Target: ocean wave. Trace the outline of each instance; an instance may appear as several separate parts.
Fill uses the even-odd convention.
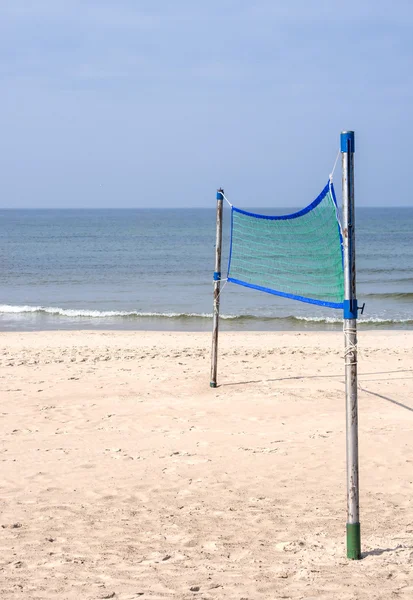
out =
[[[391,274],[393,275],[397,273],[407,273],[411,274],[412,270],[411,267],[392,267],[388,266],[388,267],[384,266],[374,267],[366,267],[358,266],[358,275],[360,276],[363,274]]]
[[[84,309],[66,309],[58,307],[52,307],[21,305],[0,305],[0,315],[37,315],[73,318],[106,319],[110,318],[129,319],[174,319],[179,320],[202,319],[212,319],[212,313],[196,313],[125,311],[104,311]],[[253,321],[262,322],[280,322],[295,324],[302,322],[310,324],[331,325],[342,324],[343,320],[340,316],[297,316],[293,315],[281,316],[244,314],[230,315],[223,314],[219,317],[224,320],[243,322]],[[413,324],[413,314],[411,318],[388,319],[379,317],[360,317],[358,321],[359,325],[384,325],[401,324],[406,325]]]
[[[104,311],[84,309],[66,309],[58,307],[28,306],[30,305],[0,305],[0,314],[36,314],[51,315],[67,317],[108,318],[114,318],[118,317],[127,318],[136,318],[140,317],[145,318],[212,318],[212,314],[202,313],[179,313],[171,312],[165,313],[130,311]],[[230,315],[221,318],[237,318]]]
[[[388,319],[377,317],[364,317],[358,317],[358,325],[371,324],[381,325],[390,324],[413,324],[413,318],[403,319]],[[302,316],[300,317],[288,317],[291,319],[299,321],[316,322],[323,324],[338,324],[343,322],[343,318],[327,317],[306,317]]]
[[[413,292],[382,292],[380,293],[371,293],[363,294],[363,297],[368,298],[393,299],[394,300],[404,300],[409,301],[413,300]]]
[[[371,286],[372,284],[376,284],[383,285],[384,280],[387,284],[391,284],[392,286],[399,285],[405,285],[413,283],[413,277],[399,277],[395,278],[391,277],[386,277],[386,280],[382,277],[364,279],[361,277],[357,279],[357,285],[367,285]]]

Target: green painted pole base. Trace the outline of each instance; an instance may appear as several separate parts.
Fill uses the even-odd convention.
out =
[[[217,383],[215,382],[210,382],[210,386],[211,388],[215,388],[217,387]]]
[[[354,560],[361,560],[361,542],[360,527],[360,523],[356,523],[352,524],[347,523],[346,527],[347,549],[347,558]]]

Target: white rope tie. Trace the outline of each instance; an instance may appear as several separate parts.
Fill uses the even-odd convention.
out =
[[[219,293],[216,298],[214,302],[214,313],[217,314],[218,314],[217,304],[220,298],[220,296],[223,291],[225,287],[228,282],[228,279],[223,279],[219,280],[224,282],[224,284],[221,288]],[[216,283],[215,281],[214,283]]]
[[[218,281],[220,282],[224,282],[224,284],[225,286],[225,283],[229,280],[226,278],[222,278],[218,280],[213,280],[213,284],[217,283]],[[220,291],[220,294],[221,292],[224,286],[223,285],[222,289]]]
[[[355,328],[348,329],[346,330],[344,326],[343,328],[345,339],[345,350],[344,354],[345,364],[350,366],[351,365],[356,365],[357,363],[357,337],[355,343],[351,342],[350,335],[357,335],[357,329]],[[351,359],[354,359],[356,356],[356,360],[353,360],[353,362],[347,362]]]
[[[336,217],[337,222],[339,227],[342,238],[343,238],[343,231],[339,212],[337,204],[334,201],[332,187],[332,181],[331,176],[330,174],[329,191],[330,198],[334,206]]]
[[[333,168],[329,176],[329,190],[332,202],[333,202],[335,210],[336,215],[336,219],[338,223],[341,235],[343,238],[343,231],[339,213],[338,208],[334,200],[332,189],[333,179],[334,174],[340,153],[340,149],[339,149],[335,160]]]
[[[231,208],[232,208],[233,205],[230,202],[226,197],[224,193],[222,192],[220,192],[225,201],[226,201]]]
[[[337,154],[333,168],[329,176],[330,182],[331,184],[333,180],[333,178],[334,172],[337,164],[340,153],[340,149]]]

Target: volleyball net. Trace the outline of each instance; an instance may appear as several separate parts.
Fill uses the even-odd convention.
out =
[[[337,204],[333,185],[330,181],[315,200],[305,208],[292,214],[273,216],[250,212],[231,206],[231,227],[230,248],[227,281],[272,294],[309,303],[337,309],[343,308],[344,288],[343,265],[343,249],[341,229],[337,211]]]

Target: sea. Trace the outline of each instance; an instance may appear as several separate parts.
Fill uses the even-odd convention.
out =
[[[215,209],[0,210],[0,331],[91,329],[210,331],[212,326],[212,300],[215,247]],[[365,310],[359,321],[361,329],[413,329],[413,208],[390,208],[358,208],[356,216],[357,282],[359,304],[365,303]],[[333,330],[342,328],[342,312],[280,297],[228,283],[223,284],[221,298],[221,328],[227,330]],[[222,272],[225,277],[229,246],[229,208],[224,213],[223,264]],[[292,208],[283,210],[262,209],[265,214],[292,213]]]

